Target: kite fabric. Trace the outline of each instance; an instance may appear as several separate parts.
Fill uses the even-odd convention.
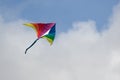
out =
[[[28,49],[30,49],[40,38],[47,39],[47,40],[50,44],[51,46],[53,42],[55,37],[56,29],[55,30],[56,23],[25,23],[27,24],[23,24],[30,27],[34,29],[37,35],[37,39],[25,50],[25,55],[27,53]]]

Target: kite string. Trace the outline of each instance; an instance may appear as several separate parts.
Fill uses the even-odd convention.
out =
[[[38,38],[25,50],[25,55],[27,53],[28,49],[29,49],[40,39]]]

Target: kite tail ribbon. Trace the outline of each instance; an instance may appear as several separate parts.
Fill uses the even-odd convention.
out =
[[[25,50],[25,55],[27,53],[28,49],[29,49],[40,39],[38,38]]]

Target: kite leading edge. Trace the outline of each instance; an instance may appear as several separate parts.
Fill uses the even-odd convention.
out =
[[[53,42],[55,37],[56,29],[55,28],[56,24],[54,23],[25,23],[27,24],[23,24],[32,28],[36,31],[37,37],[37,38],[25,51],[25,55],[27,53],[28,49],[29,49],[41,38],[47,39],[47,40],[50,44],[51,46]]]

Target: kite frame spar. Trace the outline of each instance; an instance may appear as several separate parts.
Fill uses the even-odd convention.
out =
[[[54,40],[56,31],[56,26],[55,28],[56,24],[57,23],[26,23],[28,24],[24,24],[24,25],[31,27],[36,31],[37,35],[38,38],[25,50],[25,55],[27,53],[28,49],[29,49],[41,38],[47,39],[47,40],[50,44],[51,46]],[[48,34],[44,35],[47,31],[49,31]]]

